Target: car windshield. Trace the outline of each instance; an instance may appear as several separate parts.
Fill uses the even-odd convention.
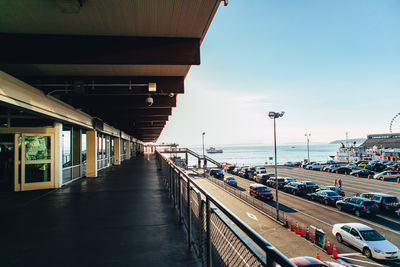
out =
[[[338,194],[334,192],[330,192],[328,191],[325,193],[329,196],[338,196]]]
[[[224,173],[220,170],[216,170],[215,173],[218,174],[222,174]]]
[[[315,183],[311,182],[306,182],[307,185],[315,185]]]
[[[258,190],[258,192],[270,192],[268,188],[266,187],[259,187]]]
[[[234,181],[235,179],[231,177],[225,179],[228,181]]]
[[[377,232],[378,231],[372,230],[363,230],[365,231],[360,231],[361,234],[364,239],[364,240],[369,241],[377,241],[384,240],[386,239]]]

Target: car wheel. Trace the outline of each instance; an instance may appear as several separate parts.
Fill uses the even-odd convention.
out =
[[[329,205],[329,201],[327,199],[324,201],[325,205]]]
[[[315,197],[313,196],[311,196],[311,200],[314,201],[315,201]]]
[[[363,250],[363,254],[367,257],[371,259],[372,259],[372,254],[369,248],[364,248]]]
[[[342,210],[342,206],[341,205],[337,205],[338,210],[341,211]]]
[[[296,191],[293,191],[293,195],[296,195]]]
[[[338,233],[337,235],[336,233],[336,238],[339,243],[342,243],[343,241],[342,236]]]
[[[359,210],[355,210],[355,214],[358,218],[359,216],[360,218],[361,214]]]

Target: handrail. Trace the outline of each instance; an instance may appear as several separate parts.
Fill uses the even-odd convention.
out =
[[[205,154],[203,158],[203,156],[188,148],[178,148],[175,150],[165,150],[159,153],[168,153],[172,154],[175,153],[188,153],[197,158],[209,161],[219,167],[221,167],[221,165],[222,164],[206,155]]]
[[[227,208],[218,200],[214,197],[206,190],[199,185],[198,183],[185,173],[177,166],[165,156],[160,152],[156,148],[156,153],[162,157],[175,171],[179,173],[188,181],[199,191],[217,207],[221,211],[255,243],[266,252],[267,259],[276,261],[278,263],[283,266],[289,266],[296,267],[296,265],[294,264],[285,256],[271,244],[269,243],[249,226]]]

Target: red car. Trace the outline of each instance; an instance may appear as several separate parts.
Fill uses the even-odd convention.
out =
[[[332,267],[344,267],[346,266],[335,262],[322,262],[322,261],[312,257],[306,256],[302,256],[300,257],[291,258],[290,261],[295,264],[299,267],[327,267],[331,266]]]

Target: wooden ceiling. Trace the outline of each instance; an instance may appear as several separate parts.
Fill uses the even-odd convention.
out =
[[[184,94],[184,80],[191,65],[200,65],[200,45],[222,0],[95,0],[56,0],[52,1],[34,0],[5,0],[0,2],[0,37],[1,41],[0,60],[0,69],[26,82],[50,95],[86,112],[145,142],[156,142],[171,114],[171,109],[176,106],[177,94]],[[153,93],[148,91],[148,83],[156,83],[157,90]],[[145,99],[151,96],[155,102],[149,107]]]

